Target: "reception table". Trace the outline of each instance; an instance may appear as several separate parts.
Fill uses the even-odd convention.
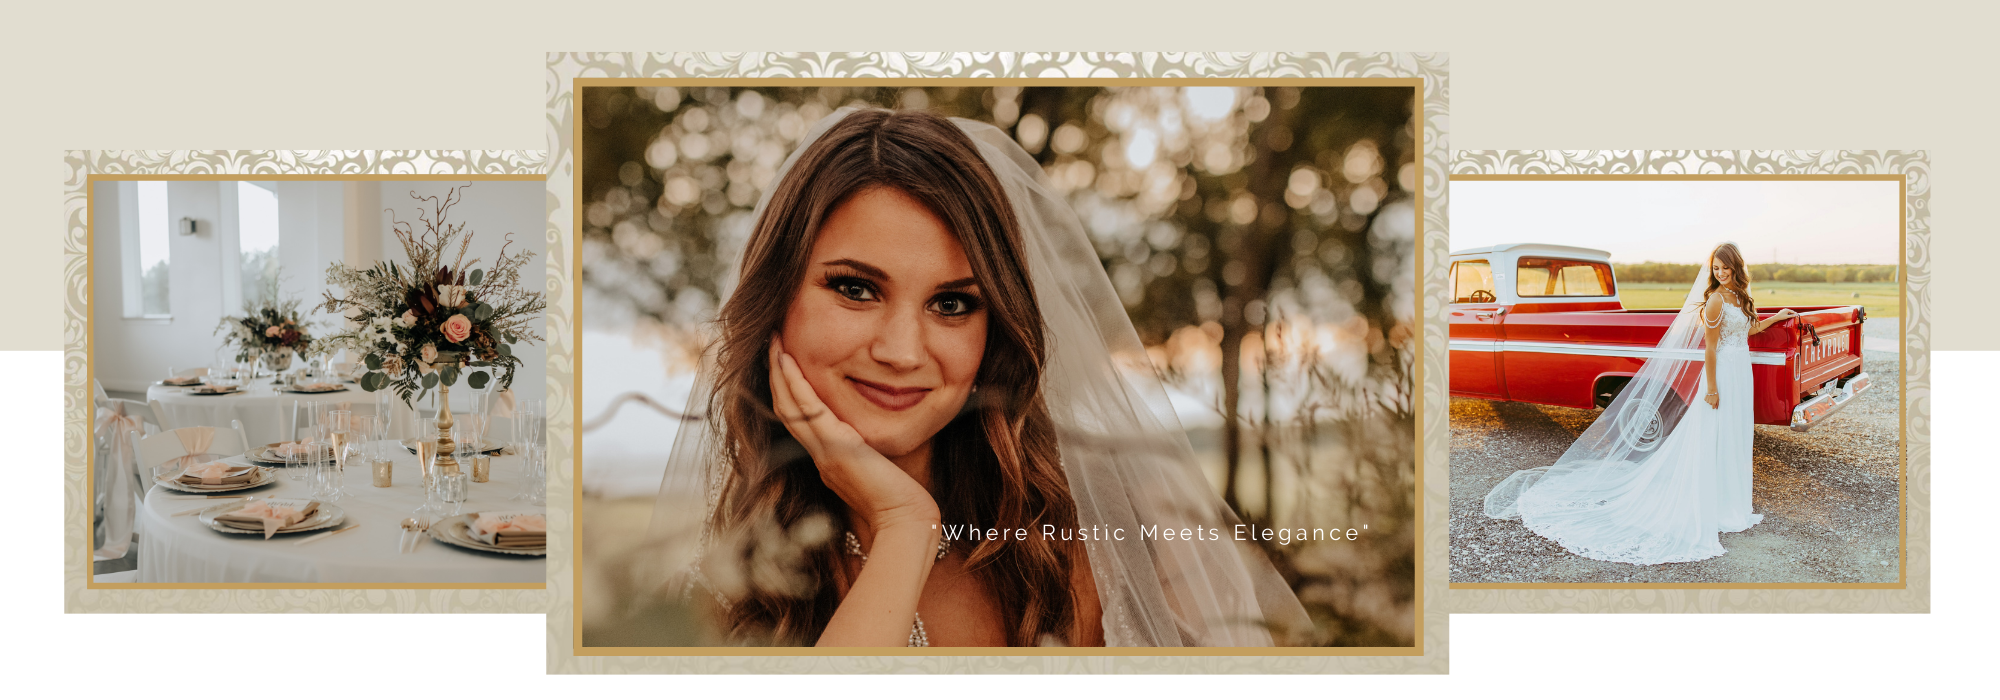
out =
[[[416,458],[398,445],[389,445],[394,454],[393,487],[372,487],[368,467],[357,462],[347,467],[343,486],[350,495],[331,503],[345,512],[345,523],[313,533],[281,534],[267,540],[260,535],[223,534],[200,522],[198,515],[173,515],[216,502],[154,484],[141,507],[137,579],[145,583],[540,583],[545,581],[545,557],[481,552],[438,542],[425,533],[413,553],[402,553],[396,548],[403,534],[401,524],[424,500]],[[541,507],[509,499],[525,485],[521,456],[494,456],[489,483],[472,483],[461,513],[488,511],[544,511]],[[230,494],[274,498],[304,498],[310,495],[306,480],[294,480],[279,466],[274,483]],[[295,547],[294,541],[357,523],[358,528]],[[239,456],[228,459],[232,463],[247,463]]]
[[[154,384],[147,389],[147,401],[159,403],[163,415],[155,417],[172,427],[205,426],[227,428],[232,420],[240,420],[244,426],[247,439],[253,444],[266,444],[293,439],[289,433],[294,402],[315,401],[355,405],[372,404],[376,399],[374,393],[361,390],[355,383],[345,383],[346,390],[323,393],[296,393],[279,389],[268,376],[246,383],[241,391],[223,395],[200,395],[189,392],[188,388]],[[470,409],[472,392],[462,382],[451,391],[451,401],[454,412],[462,413]],[[433,405],[436,397],[434,391],[427,401]],[[432,409],[424,408],[420,411],[427,416]]]

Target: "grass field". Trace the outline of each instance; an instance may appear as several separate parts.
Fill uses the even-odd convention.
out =
[[[1860,305],[1865,307],[1868,318],[1894,318],[1900,316],[1900,289],[1898,283],[1850,283],[1761,282],[1753,284],[1752,290],[1758,307],[1826,305]],[[1689,287],[1685,284],[1627,282],[1620,285],[1620,297],[1625,308],[1679,308]]]

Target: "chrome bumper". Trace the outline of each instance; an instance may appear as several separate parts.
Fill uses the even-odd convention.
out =
[[[1803,432],[1822,422],[1842,409],[1855,398],[1872,386],[1872,378],[1865,371],[1852,378],[1841,389],[1826,391],[1794,408],[1790,426],[1793,431]]]

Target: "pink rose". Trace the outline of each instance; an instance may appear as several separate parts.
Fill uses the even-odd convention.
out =
[[[269,326],[264,333],[265,336],[270,337],[276,337],[280,334],[281,330],[278,326]]]
[[[406,311],[401,317],[399,323],[402,327],[407,328],[414,326],[417,320],[413,312],[414,311]]]
[[[455,343],[463,342],[471,333],[471,322],[463,314],[454,314],[441,324],[440,329],[447,339]]]
[[[420,348],[420,358],[422,362],[428,364],[434,362],[438,354],[433,344],[427,343]]]

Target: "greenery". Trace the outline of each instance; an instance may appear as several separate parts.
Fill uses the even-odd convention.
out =
[[[244,313],[240,316],[222,318],[215,332],[226,332],[224,346],[236,346],[236,361],[248,361],[261,354],[277,351],[301,352],[315,342],[298,310],[300,301],[281,299],[278,274],[274,271],[259,281],[258,296],[245,300]]]
[[[1806,265],[1759,264],[1748,266],[1753,283],[1765,281],[1813,283],[1820,282],[1834,284],[1850,282],[1896,282],[1898,269],[1896,265]],[[1640,262],[1642,263],[1613,263],[1614,273],[1620,282],[1656,282],[1689,284],[1695,279],[1699,265],[1691,263]]]
[[[1901,300],[1900,285],[1895,283],[1865,283],[1753,282],[1751,292],[1757,307],[1793,306],[1846,305],[1864,305],[1869,318],[1894,318],[1900,316]],[[1621,283],[1619,292],[1622,306],[1635,309],[1660,308],[1680,308],[1687,293],[1691,279],[1683,282],[1645,282]]]
[[[340,296],[329,290],[318,310],[347,314],[347,329],[326,339],[329,347],[351,349],[362,355],[367,371],[359,383],[368,392],[392,386],[407,405],[437,386],[455,384],[461,370],[454,362],[478,369],[467,374],[468,385],[478,390],[490,383],[492,371],[498,371],[501,390],[509,388],[522,361],[514,355],[510,344],[540,340],[527,324],[547,306],[540,293],[521,289],[519,271],[533,256],[533,252],[506,253],[511,234],[488,270],[472,268],[481,261],[463,259],[473,234],[447,221],[450,208],[459,201],[461,188],[453,187],[444,198],[411,196],[423,204],[416,217],[424,230],[397,219],[393,227],[407,254],[407,267],[384,261],[364,270],[336,262],[326,272],[327,285],[341,289]],[[455,241],[456,257],[447,265],[444,256]]]
[[[141,280],[142,314],[146,316],[163,316],[169,314],[170,270],[167,261],[162,260],[143,272]]]

